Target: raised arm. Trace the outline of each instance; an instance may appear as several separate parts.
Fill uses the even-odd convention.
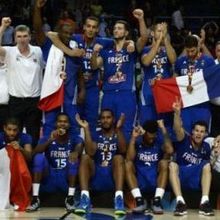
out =
[[[85,50],[83,49],[75,48],[71,49],[64,44],[60,39],[57,32],[49,32],[48,31],[47,36],[52,42],[55,46],[61,50],[66,54],[72,57],[81,57],[85,55]]]
[[[103,63],[103,61],[102,57],[98,56],[101,49],[102,49],[102,45],[98,44],[95,44],[94,46],[92,55],[91,60],[91,67],[94,71],[95,70],[102,67]]]
[[[163,150],[165,154],[166,159],[167,158],[171,158],[170,157],[173,153],[174,149],[173,151],[173,146],[168,133],[163,120],[158,120],[157,123],[158,123],[158,127],[159,127],[162,133],[164,141],[163,146]]]
[[[146,26],[144,18],[144,13],[142,9],[135,9],[133,12],[133,16],[138,20],[139,26],[140,37],[138,39],[136,43],[136,47],[138,52],[141,52],[142,50],[146,44],[148,39],[149,33],[149,31]]]
[[[184,129],[182,125],[181,112],[181,100],[179,99],[175,99],[177,100],[173,103],[174,117],[174,121],[173,128],[176,135],[176,137],[178,141],[182,141],[184,139],[185,135]]]
[[[135,145],[137,137],[138,137],[144,134],[144,131],[142,127],[138,126],[139,127],[134,127],[133,131],[132,132],[131,138],[129,144],[126,156],[126,160],[134,161],[134,160],[136,156],[136,150]]]
[[[157,53],[163,38],[163,34],[164,33],[160,32],[160,35],[158,39],[156,40],[153,39],[152,47],[151,47],[150,51],[146,54],[144,54],[141,58],[141,62],[142,60],[143,65],[148,66],[151,64]]]
[[[11,21],[10,17],[3,17],[1,22],[0,31],[0,46],[2,43],[2,37],[6,28],[10,26],[11,22]],[[1,57],[5,57],[6,53],[6,51],[1,45],[0,48],[0,55]]]
[[[45,33],[44,33],[42,28],[43,26],[42,16],[41,11],[42,9],[45,5],[47,0],[35,0],[34,8],[33,13],[33,28],[36,33],[36,40],[38,45],[41,46],[44,44],[46,37]]]
[[[162,23],[163,36],[164,42],[164,46],[165,46],[168,59],[171,64],[174,64],[176,60],[176,53],[170,42],[170,40],[169,36],[167,32],[167,23]]]
[[[76,114],[76,120],[80,126],[84,129],[85,137],[85,149],[86,153],[90,156],[93,156],[95,154],[97,147],[96,142],[93,141],[91,135],[88,122],[85,120],[80,119],[80,118],[79,114]]]

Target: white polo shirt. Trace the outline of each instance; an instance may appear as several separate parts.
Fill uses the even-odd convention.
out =
[[[3,105],[8,104],[9,99],[8,88],[7,75],[6,77],[7,72],[6,65],[1,63],[0,64],[0,89],[1,87],[0,92],[0,105]]]
[[[29,56],[23,56],[18,49],[17,46],[7,47],[3,47],[6,51],[5,62],[7,66],[8,77],[9,95],[21,98],[30,97],[36,97],[40,96],[42,81],[43,60],[42,53],[40,47],[29,45],[30,51]]]

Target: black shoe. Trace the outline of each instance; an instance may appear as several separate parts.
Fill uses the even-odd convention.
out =
[[[30,206],[29,205],[26,209],[26,212],[33,212],[39,210],[40,206],[40,200],[38,196],[33,196],[32,199]]]
[[[163,208],[161,204],[161,198],[159,197],[155,197],[153,200],[152,207],[153,213],[156,214],[163,214]]]
[[[67,196],[65,200],[65,204],[66,208],[67,211],[71,211],[75,210],[74,196]]]
[[[200,204],[199,213],[200,214],[204,215],[205,216],[214,216],[214,212],[209,202],[209,201],[204,202],[206,203]]]
[[[146,209],[147,207],[146,202],[142,197],[139,197],[135,198],[136,203],[136,207],[131,210],[135,213],[143,213]]]
[[[186,204],[182,203],[184,202],[178,201],[176,207],[175,212],[174,210],[174,215],[177,216],[182,216],[187,214],[187,208]]]

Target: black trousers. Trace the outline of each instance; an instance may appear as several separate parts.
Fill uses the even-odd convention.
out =
[[[211,136],[215,137],[220,134],[220,106],[219,106],[212,104],[211,105],[211,112],[212,116],[211,125]]]
[[[0,132],[4,131],[3,130],[3,126],[5,121],[8,117],[9,116],[9,112],[8,105],[0,105]]]
[[[21,132],[24,126],[26,128],[26,132],[32,136],[33,142],[33,147],[35,147],[37,143],[39,138],[42,114],[40,110],[37,106],[38,105],[39,97],[37,97],[31,98],[33,97],[25,98],[20,98],[12,96],[10,96],[9,101],[9,109],[10,117],[14,117],[18,119],[21,125]]]

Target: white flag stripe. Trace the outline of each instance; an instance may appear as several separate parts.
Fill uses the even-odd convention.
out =
[[[177,84],[179,88],[183,104],[183,107],[186,107],[194,105],[201,103],[201,101],[204,102],[208,101],[209,99],[206,82],[204,79],[202,71],[197,71],[199,72],[194,73],[192,79],[192,85],[193,89],[192,93],[189,93],[187,90],[187,85],[189,84],[188,77],[189,76],[177,77],[176,80]]]
[[[3,209],[9,208],[9,204],[10,186],[10,181],[11,177],[10,170],[10,159],[8,156],[7,150],[4,148],[0,150],[0,210],[5,210]]]
[[[53,45],[52,45],[50,49],[47,61],[44,77],[42,86],[41,95],[40,99],[42,99],[49,96],[49,95],[53,94],[58,91],[61,86],[63,81],[60,76],[60,74],[62,66],[63,55],[64,55],[62,51]]]

